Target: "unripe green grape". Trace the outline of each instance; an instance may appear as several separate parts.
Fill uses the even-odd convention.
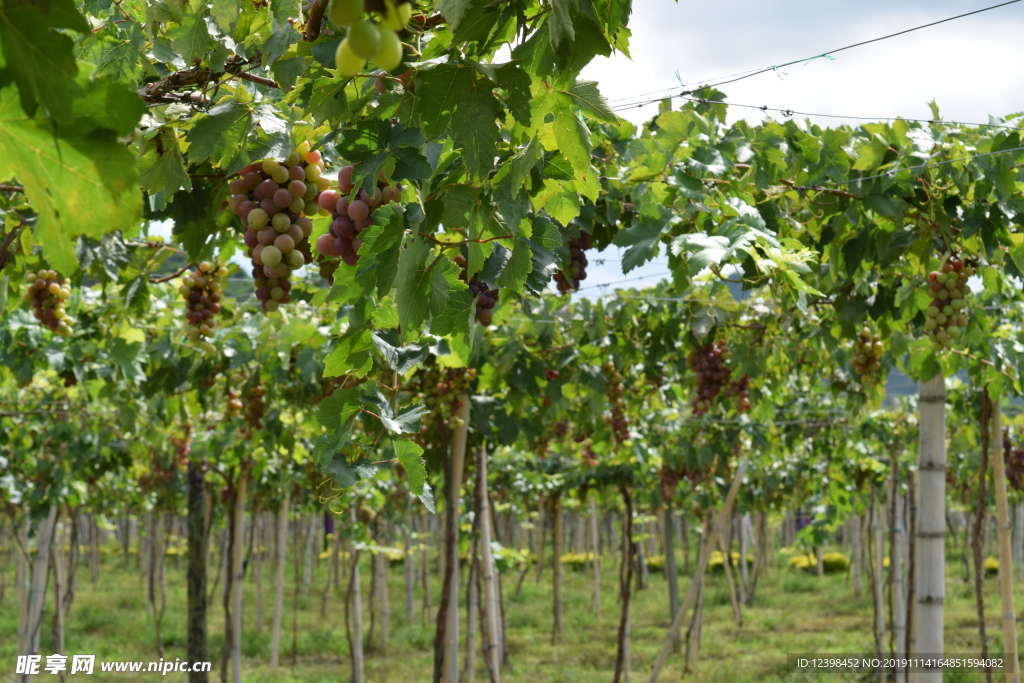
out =
[[[375,23],[366,19],[362,19],[353,23],[349,29],[346,39],[352,52],[359,57],[365,60],[373,59],[380,48],[381,40],[381,32]]]
[[[297,151],[292,151],[286,159],[284,163],[285,167],[291,167],[296,165],[300,163],[301,156]]]
[[[290,173],[286,167],[278,164],[270,175],[274,182],[280,185],[285,185],[289,181]]]
[[[277,301],[281,300],[284,296],[285,292],[281,287],[275,287],[270,291],[270,295],[272,299]]]
[[[274,300],[269,300],[264,303],[264,307],[266,311],[271,312],[278,310],[280,305],[278,301]]]
[[[286,259],[289,266],[293,269],[297,269],[303,266],[305,262],[305,258],[301,251],[293,250],[287,254]]]
[[[263,247],[260,253],[260,258],[264,266],[272,268],[281,263],[282,257],[281,251],[274,246],[270,245],[270,246]]]
[[[266,159],[261,163],[261,167],[264,173],[268,176],[273,177],[274,170],[280,166],[280,165],[276,160],[272,159]]]
[[[412,7],[411,3],[405,2],[396,3],[391,0],[386,0],[386,13],[382,24],[389,29],[396,32],[405,29],[412,14]]]
[[[275,215],[272,221],[272,226],[277,232],[282,233],[287,232],[291,226],[291,221],[288,215],[283,213],[280,213]]]
[[[318,165],[309,165],[306,170],[306,176],[310,181],[315,182],[322,177],[322,167]]]
[[[380,32],[379,48],[371,60],[386,71],[391,71],[399,66],[402,60],[403,54],[403,46],[397,34],[392,30],[386,28]]]
[[[360,19],[364,12],[364,0],[331,0],[329,7],[329,17],[331,22],[338,26],[348,26]]]
[[[289,205],[289,210],[293,213],[301,213],[305,209],[307,202],[301,197],[294,197]]]
[[[251,210],[248,215],[248,222],[250,226],[257,230],[265,226],[270,217],[264,209],[258,207]]]
[[[936,321],[939,325],[945,325],[948,320],[948,316],[942,313],[941,313],[934,317]]]
[[[355,53],[352,49],[347,38],[342,40],[337,49],[335,57],[337,70],[342,76],[351,77],[360,73],[365,66],[366,60]]]

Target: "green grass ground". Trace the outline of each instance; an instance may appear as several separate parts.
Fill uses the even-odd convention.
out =
[[[754,605],[744,609],[744,626],[735,624],[722,575],[710,576],[705,606],[705,623],[699,670],[689,680],[726,681],[855,680],[834,675],[809,676],[793,673],[793,656],[802,653],[871,653],[871,604],[866,589],[860,598],[853,597],[852,580],[846,575],[819,577],[790,570],[781,555],[761,580]],[[513,596],[516,575],[507,573],[504,582],[510,653],[505,681],[537,683],[610,681],[615,652],[617,563],[605,557],[601,615],[591,611],[590,572],[565,571],[565,633],[562,645],[550,644],[550,570],[538,584],[531,571],[518,598]],[[333,597],[326,618],[320,616],[320,595],[329,562],[321,560],[309,599],[300,600],[293,649],[292,572],[289,568],[282,669],[269,669],[270,632],[256,624],[256,586],[247,581],[244,644],[244,680],[256,682],[332,682],[349,678],[342,603]],[[100,659],[156,659],[153,627],[146,610],[144,584],[137,571],[123,568],[118,557],[106,557],[100,581],[93,585],[84,565],[79,573],[77,595],[67,626],[68,653],[96,653]],[[368,651],[366,676],[371,683],[403,683],[431,680],[433,616],[422,618],[418,591],[416,619],[405,620],[403,574],[400,564],[391,571],[392,639],[386,652]],[[665,578],[652,572],[649,586],[635,596],[632,620],[632,667],[635,681],[646,677],[669,622]],[[971,654],[979,650],[972,586],[964,582],[959,557],[954,549],[947,564],[946,653]],[[184,560],[167,559],[168,602],[163,627],[167,659],[184,658],[185,608]],[[8,662],[12,674],[15,657],[16,613],[10,580],[0,611],[0,662]],[[990,648],[995,654],[1001,651],[997,581],[991,577],[985,581]],[[210,647],[215,657],[223,644],[223,615],[218,594],[210,611]],[[673,655],[662,680],[680,680],[682,655]],[[43,655],[51,652],[48,618],[43,630]],[[945,680],[978,680],[978,675],[953,674]],[[272,596],[267,588],[266,619],[272,616]],[[368,601],[368,566],[364,566],[364,601]],[[1024,606],[1024,589],[1018,586],[1017,608]],[[163,680],[184,680],[184,676],[171,674]],[[477,681],[488,679],[478,666]],[[684,592],[689,580],[682,578],[681,587]],[[123,673],[110,680],[128,680]]]

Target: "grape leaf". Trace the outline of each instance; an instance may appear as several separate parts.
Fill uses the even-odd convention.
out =
[[[567,92],[582,111],[600,120],[612,122],[617,121],[617,117],[599,91],[597,81],[577,81]]]
[[[418,70],[415,81],[415,97],[409,105],[412,109],[411,114],[420,124],[429,137],[436,138],[447,132],[454,138],[455,146],[464,152],[463,160],[470,172],[479,177],[490,171],[493,165],[495,151],[500,141],[500,133],[497,123],[501,108],[493,92],[495,83],[471,66],[444,64]]]
[[[398,271],[395,279],[396,297],[400,322],[403,329],[414,330],[426,319],[428,313],[429,299],[427,294],[429,274],[426,270],[426,258],[433,250],[432,246],[425,238],[418,235],[412,235],[407,240],[399,258]]]
[[[474,0],[439,0],[436,4],[436,8],[443,16],[453,31],[457,29],[467,10],[472,6]]]
[[[38,215],[35,232],[50,265],[66,274],[76,270],[73,237],[79,235],[98,237],[118,229],[134,235],[141,223],[142,198],[137,189],[137,172],[131,154],[116,138],[85,129],[62,129],[58,135],[45,123],[27,117],[20,106],[14,88],[0,88],[0,177],[15,177],[24,185],[26,195]]]
[[[0,89],[12,83],[17,85],[22,107],[30,116],[35,114],[38,104],[42,104],[49,116],[61,121],[70,119],[73,99],[82,92],[74,79],[77,70],[71,37],[54,29],[69,29],[85,33],[89,31],[89,25],[70,0],[51,0],[47,2],[32,2],[25,0],[6,0],[0,7],[0,43],[6,67],[0,73]]]
[[[426,471],[422,456],[423,450],[417,443],[403,439],[397,439],[393,441],[395,455],[405,471],[410,491],[413,495],[420,496],[423,492],[426,481]]]

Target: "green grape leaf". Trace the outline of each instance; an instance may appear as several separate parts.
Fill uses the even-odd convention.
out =
[[[84,33],[90,29],[86,20],[77,10],[71,0],[51,0],[47,2],[31,2],[27,0],[6,0],[0,8],[0,46],[5,64],[4,70],[0,72],[0,89],[13,83],[17,85],[22,108],[31,118],[41,103],[48,115],[59,121],[65,121],[71,117],[73,99],[82,92],[75,80],[77,70],[71,37],[55,29],[69,29]]]
[[[83,235],[97,238],[118,228],[128,234],[136,234],[141,222],[142,200],[137,188],[137,173],[131,153],[113,137],[86,130],[71,129],[58,135],[44,122],[27,117],[19,104],[13,88],[0,89],[0,178],[16,177],[24,186],[26,195],[38,215],[35,232],[47,259],[53,267],[67,274],[76,268],[73,236]]]

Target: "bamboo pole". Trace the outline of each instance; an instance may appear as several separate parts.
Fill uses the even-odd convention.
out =
[[[746,459],[742,459],[738,465],[724,503],[715,521],[711,524],[706,537],[706,542],[702,544],[695,574],[680,608],[675,614],[654,665],[647,683],[656,683],[678,636],[684,618],[694,604],[704,576],[710,555],[711,540],[716,534],[716,527],[720,528],[731,519],[731,513],[747,463]]]
[[[999,578],[1002,606],[1002,619],[1005,665],[1005,680],[1009,683],[1019,683],[1020,679],[1016,625],[1013,590],[1013,564],[1011,550],[1011,529],[1008,507],[1005,468],[1002,450],[1002,442],[999,405],[997,401],[991,404],[991,427],[989,443],[998,523],[997,529],[999,553]]]

